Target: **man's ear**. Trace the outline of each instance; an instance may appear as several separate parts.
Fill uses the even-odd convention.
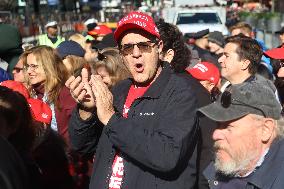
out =
[[[271,118],[264,118],[263,125],[262,123],[261,138],[262,142],[266,143],[267,142],[275,135],[276,123],[276,121]]]
[[[163,49],[163,43],[161,39],[158,43],[157,48],[158,46],[158,53],[161,54]]]
[[[169,49],[166,53],[164,59],[166,61],[170,63],[173,59],[175,54],[175,53],[173,49]]]
[[[241,69],[244,70],[248,69],[248,68],[251,63],[252,62],[246,59],[245,59],[243,60],[242,61]]]

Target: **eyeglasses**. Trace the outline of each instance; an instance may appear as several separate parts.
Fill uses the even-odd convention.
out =
[[[137,46],[139,48],[140,52],[144,53],[149,52],[147,53],[151,52],[153,46],[156,45],[156,42],[148,41],[144,42],[142,42],[131,44],[125,44],[120,46],[120,50],[122,53],[123,54],[128,55],[133,53],[134,47],[135,46]]]
[[[17,73],[20,73],[23,69],[24,68],[14,67],[13,70],[14,71]]]
[[[39,65],[32,64],[28,65],[30,64],[26,64],[24,67],[25,71],[29,71],[28,70],[30,67],[31,71],[36,71],[34,70],[38,69]]]
[[[249,107],[258,111],[261,112],[264,117],[266,117],[266,115],[263,110],[262,110],[259,108],[249,104],[243,102],[239,100],[235,99],[230,96],[232,96],[230,91],[224,91],[222,95],[221,96],[220,102],[221,100],[221,105],[225,108],[229,108],[231,104],[234,105],[240,105],[244,106]]]

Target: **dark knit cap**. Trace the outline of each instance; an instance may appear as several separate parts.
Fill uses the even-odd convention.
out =
[[[97,25],[97,23],[91,23],[87,25],[88,32],[89,31],[90,31],[94,29]]]
[[[95,44],[93,44],[92,48],[101,50],[108,47],[116,47],[118,46],[116,41],[115,41],[113,33],[111,33],[106,35],[105,35],[102,40],[102,41],[99,42]]]
[[[220,46],[223,47],[224,47],[225,43],[225,41],[224,37],[222,33],[218,31],[213,31],[215,32],[210,32],[208,37],[208,41],[215,43]]]
[[[85,53],[85,51],[81,46],[81,45],[74,41],[63,41],[62,44],[61,42],[57,48],[58,56],[59,54],[60,58],[64,58],[69,55],[73,55],[81,57],[84,57]]]

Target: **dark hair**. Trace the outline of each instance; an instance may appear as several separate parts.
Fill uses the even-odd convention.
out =
[[[259,65],[257,69],[257,74],[258,74],[269,80],[273,81],[273,74],[272,74],[264,63],[263,63],[259,64]]]
[[[279,70],[282,66],[280,65],[283,63],[280,63],[284,60],[274,59],[271,58],[270,61],[273,69],[273,73],[276,77]]]
[[[249,73],[254,74],[257,72],[258,65],[259,65],[261,60],[262,54],[263,54],[262,49],[258,42],[256,40],[249,37],[242,35],[244,34],[238,34],[240,35],[231,36],[226,39],[226,44],[229,43],[233,43],[237,45],[239,47],[236,49],[236,53],[239,55],[239,59],[242,60],[246,59],[250,61],[250,63],[248,69]]]
[[[161,40],[163,41],[163,46],[162,53],[166,53],[170,48],[174,51],[174,55],[173,59],[170,64],[171,64],[175,72],[182,72],[186,70],[184,69],[188,66],[190,62],[191,54],[185,43],[185,41],[183,35],[177,27],[171,24],[167,23],[162,20],[159,20],[156,24],[160,33]]]
[[[1,127],[5,127],[12,132],[7,136],[8,141],[15,147],[18,152],[22,153],[29,152],[32,147],[35,135],[33,128],[33,121],[29,106],[24,96],[19,93],[12,90],[6,87],[0,86],[0,113]]]

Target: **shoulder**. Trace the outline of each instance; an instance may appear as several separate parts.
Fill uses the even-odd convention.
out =
[[[199,91],[203,89],[199,82],[191,76],[191,75],[184,72],[185,73],[172,73],[171,79],[170,80],[171,84],[175,86],[177,88],[186,88],[191,90],[194,89],[194,91]]]
[[[117,94],[126,93],[124,92],[128,91],[132,82],[130,78],[120,81],[111,89],[112,93]]]
[[[71,95],[70,91],[69,90],[66,86],[63,86],[60,91],[59,94],[59,103],[62,104],[69,104],[69,103],[73,106],[77,105],[76,104],[76,103],[72,96]]]

